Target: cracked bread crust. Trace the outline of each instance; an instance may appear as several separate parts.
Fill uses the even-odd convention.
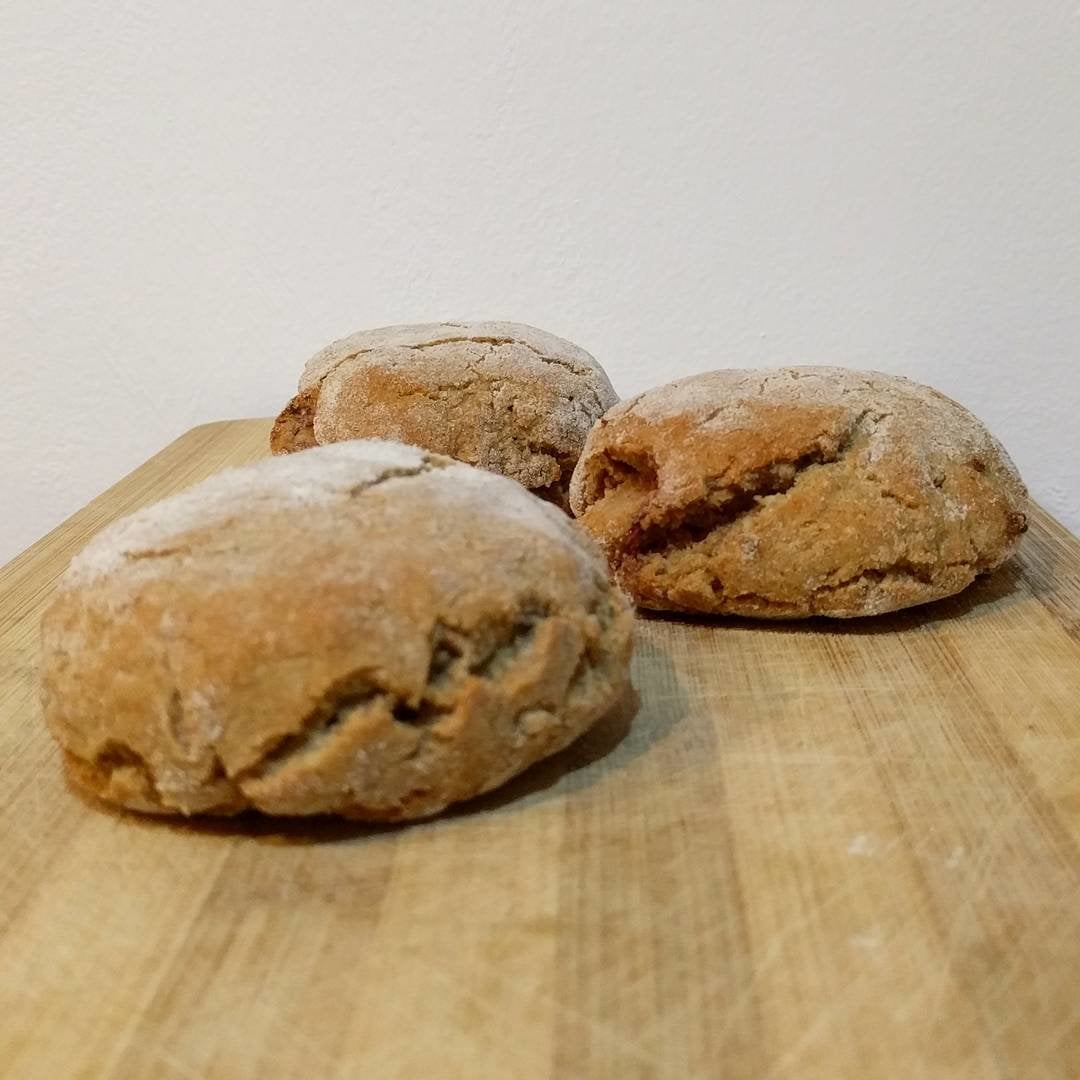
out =
[[[691,377],[647,392],[610,410],[591,433],[571,484],[571,505],[583,524],[600,541],[620,582],[643,608],[786,619],[814,616],[848,617],[878,614],[950,596],[1005,562],[1026,528],[1026,490],[1005,450],[971,413],[939,392],[898,376],[828,367],[805,367],[774,370],[722,370]]]
[[[332,814],[386,821],[423,817],[496,786],[529,765],[569,744],[618,702],[628,687],[633,615],[628,601],[611,582],[600,551],[574,522],[512,482],[406,445],[354,441],[228,471],[107,528],[72,562],[43,618],[42,699],[46,723],[63,748],[71,779],[102,799],[151,814],[229,814],[251,808],[280,815]]]
[[[271,450],[282,453],[354,438],[389,438],[419,446],[512,478],[567,510],[567,485],[586,438],[595,421],[618,400],[604,371],[588,353],[569,342],[530,326],[501,322],[471,322],[386,327],[362,332],[328,345],[307,363],[296,395],[278,417],[271,435]]]

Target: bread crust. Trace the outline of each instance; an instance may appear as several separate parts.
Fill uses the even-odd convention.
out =
[[[633,615],[594,544],[569,518],[509,481],[410,446],[353,441],[229,471],[107,528],[72,563],[48,607],[42,623],[42,696],[45,722],[63,747],[71,779],[100,798],[147,813],[228,814],[251,808],[274,815],[332,814],[388,821],[426,816],[487,790],[574,740],[622,698],[628,686]]]
[[[276,454],[354,438],[389,438],[419,446],[512,478],[566,509],[568,483],[590,428],[618,399],[603,369],[588,353],[569,342],[533,327],[503,321],[393,326],[360,332],[327,346],[306,363],[297,394],[279,415],[271,434],[271,448]]]
[[[643,608],[782,619],[873,615],[947,597],[1001,565],[1013,552],[1026,526],[1026,489],[1005,450],[970,412],[941,393],[899,376],[829,367],[799,367],[773,370],[723,370],[697,375],[648,392],[611,409],[591,433],[571,484],[571,505],[583,524],[600,541],[620,582]]]

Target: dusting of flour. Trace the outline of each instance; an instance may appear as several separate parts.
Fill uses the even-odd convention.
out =
[[[409,349],[418,351],[453,342],[510,343],[521,345],[548,362],[561,364],[581,375],[597,381],[604,389],[613,394],[606,375],[596,360],[583,349],[544,330],[524,324],[501,321],[465,321],[425,324],[388,326],[362,331],[330,343],[307,362],[300,380],[300,390],[321,383],[332,370],[346,360],[368,353],[376,354],[389,350]]]
[[[897,451],[920,458],[926,470],[932,461],[998,457],[1017,484],[1020,478],[1006,452],[988,430],[967,409],[940,392],[902,376],[828,366],[805,366],[774,369],[724,369],[687,377],[651,391],[616,408],[615,413],[631,413],[646,420],[659,421],[679,416],[692,416],[707,430],[721,433],[752,427],[761,421],[752,406],[760,402],[773,406],[843,408],[867,435],[866,461],[870,466]]]
[[[564,542],[578,537],[564,515],[511,481],[408,445],[382,440],[356,440],[317,447],[299,453],[270,458],[248,466],[228,469],[175,496],[169,497],[107,527],[73,560],[63,580],[63,586],[80,585],[114,572],[145,555],[166,555],[181,545],[184,535],[256,513],[292,514],[346,500],[381,482],[436,473],[418,494],[437,514],[439,505],[474,506],[477,518],[495,515]]]

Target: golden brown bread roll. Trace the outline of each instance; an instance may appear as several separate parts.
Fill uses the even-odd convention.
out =
[[[504,321],[393,326],[364,331],[328,345],[308,362],[300,380],[299,391],[277,419],[270,440],[275,454],[354,438],[387,438],[413,444],[515,479],[535,493],[566,508],[568,483],[591,426],[618,398],[601,366],[585,350],[540,329]]]
[[[226,472],[108,527],[73,561],[43,617],[42,680],[45,721],[64,749],[72,778],[104,799],[148,813],[231,813],[248,808],[286,815],[329,813],[387,821],[424,816],[495,786],[579,736],[615,703],[627,688],[633,617],[629,603],[612,583],[596,545],[569,518],[511,481],[411,447],[383,442],[349,442]]]
[[[604,547],[621,583],[644,608],[785,618],[872,615],[953,595],[1009,558],[1026,526],[1026,491],[1008,455],[984,426],[963,407],[936,391],[900,377],[824,366],[773,370],[722,370],[694,376],[647,392],[610,410],[591,433],[571,485],[572,510]]]

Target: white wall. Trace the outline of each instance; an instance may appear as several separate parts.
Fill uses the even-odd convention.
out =
[[[577,341],[598,355],[624,393],[708,367],[825,362],[906,372],[965,401],[1003,436],[1039,498],[1075,528],[1080,527],[1080,37],[1078,0],[877,0],[519,3],[313,2],[4,0],[0,15],[0,560],[10,556],[188,427],[209,419],[273,413],[289,396],[303,359],[327,340],[364,326],[461,315],[531,321]]]

